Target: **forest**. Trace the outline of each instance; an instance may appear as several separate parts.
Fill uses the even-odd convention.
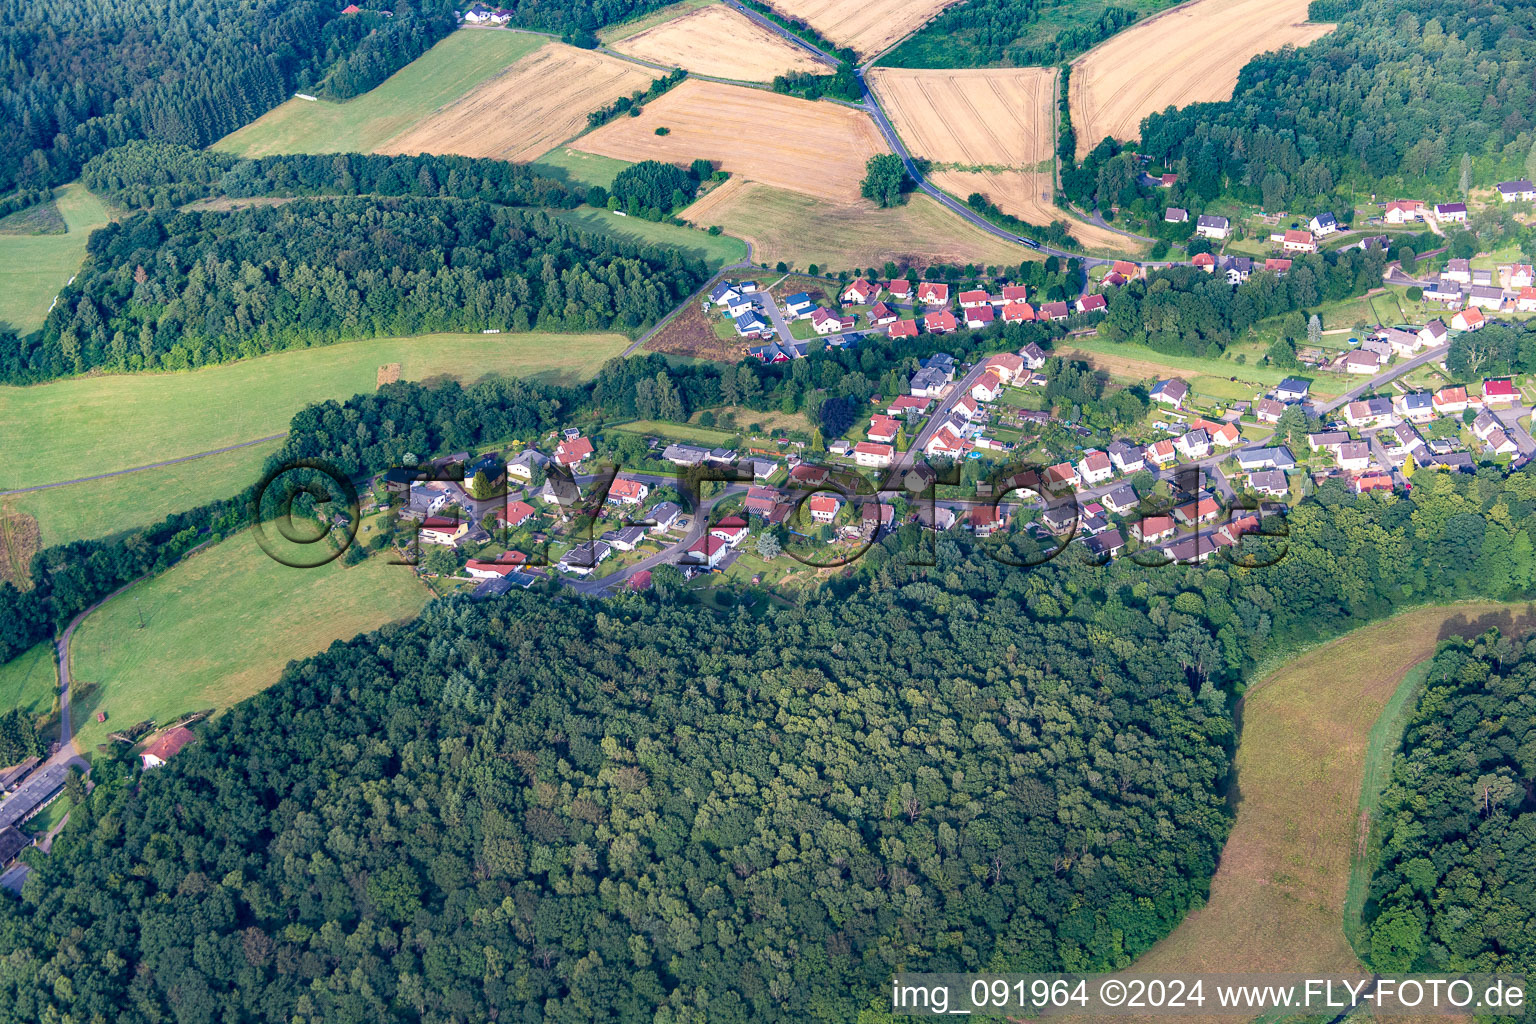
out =
[[[1306,48],[1281,50],[1256,57],[1242,70],[1232,101],[1197,104],[1148,116],[1143,125],[1141,151],[1169,167],[1182,158],[1219,176],[1222,187],[1240,199],[1280,210],[1312,196],[1321,182],[1331,188],[1353,182],[1377,191],[1429,189],[1444,198],[1460,190],[1464,156],[1473,185],[1527,176],[1536,139],[1536,86],[1528,72],[1536,57],[1536,8],[1510,0],[1496,0],[1471,6],[1443,0],[1313,0],[1309,20],[1339,23],[1336,30]]]
[[[1115,6],[1105,6],[1091,21],[1069,15],[1059,29],[1050,32],[1040,24],[1045,18],[1062,16],[1062,5],[1044,0],[968,0],[950,7],[880,60],[883,65],[902,68],[1019,67],[1065,63],[1141,18],[1147,11]]]
[[[706,280],[705,266],[670,249],[572,229],[546,213],[468,201],[362,197],[296,200],[282,205],[219,211],[140,211],[92,234],[86,264],[38,332],[6,349],[0,375],[10,381],[36,381],[98,368],[125,370],[188,368],[290,348],[360,338],[478,330],[635,330],[656,321]]]
[[[1419,973],[1492,972],[1530,976],[1536,969],[1536,821],[1536,701],[1536,643],[1491,632],[1473,640],[1449,640],[1438,651],[1406,728],[1379,811],[1381,842],[1365,913],[1370,943],[1369,960],[1380,971]]]
[[[218,1019],[246,1006],[283,1020],[560,1021],[848,1021],[878,1001],[893,970],[1098,969],[1125,966],[1202,898],[1233,813],[1222,797],[1233,744],[1231,703],[1257,659],[1335,634],[1404,604],[1530,591],[1536,474],[1439,475],[1400,498],[1355,497],[1331,481],[1290,514],[1287,556],[1267,568],[1092,566],[1068,557],[1025,571],[998,560],[1030,553],[1025,534],[985,545],[951,533],[938,538],[933,567],[907,564],[916,528],[904,527],[803,603],[760,618],[744,608],[721,614],[654,592],[598,603],[519,593],[493,602],[437,601],[414,623],[356,639],[289,668],[281,683],[209,724],[173,764],[129,785],[126,768],[102,758],[94,791],[21,900],[0,903],[0,1022],[106,1015],[116,1020]]]
[[[423,0],[398,4],[388,17],[380,9],[344,16],[341,4],[315,0],[180,0],[76,0],[65,12],[45,0],[17,0],[0,6],[0,195],[18,186],[36,188],[69,182],[90,157],[135,138],[155,138],[201,148],[257,118],[299,89],[341,101],[368,89],[419,55],[455,27],[450,0]]]
[[[181,206],[196,199],[280,196],[348,196],[363,195],[453,198],[519,206],[573,207],[582,198],[557,180],[541,176],[528,166],[500,160],[449,155],[287,154],[253,159],[172,143],[139,139],[96,156],[82,168],[81,181],[97,195],[127,209]]]

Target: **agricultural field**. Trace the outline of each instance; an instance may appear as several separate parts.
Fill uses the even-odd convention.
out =
[[[56,190],[55,209],[68,228],[64,234],[0,234],[0,280],[5,284],[0,290],[0,324],[27,333],[41,326],[57,293],[78,270],[84,259],[89,233],[109,222],[110,215],[105,205],[77,181]]]
[[[717,3],[721,0],[679,0],[679,1],[626,20],[605,26],[596,32],[599,42],[612,48],[616,43],[683,16],[692,11]]]
[[[99,480],[0,498],[0,507],[24,518],[40,536],[40,545],[46,547],[84,539],[93,539],[156,523],[172,513],[183,511],[213,499],[234,496],[259,478],[265,459],[279,448],[282,440],[273,440],[198,459]]]
[[[349,568],[338,560],[316,569],[293,569],[270,558],[247,530],[196,554],[158,576],[134,585],[89,616],[75,632],[71,650],[72,712],[79,749],[89,752],[110,732],[150,718],[163,724],[188,711],[228,707],[276,682],[288,661],[317,654],[334,642],[416,615],[431,596],[410,567],[388,563],[388,555],[377,555]],[[107,724],[94,721],[101,709],[109,713]]]
[[[869,156],[887,151],[872,120],[862,112],[832,102],[815,102],[763,90],[690,79],[647,105],[638,117],[620,117],[574,143],[579,150],[630,161],[654,159],[685,165],[697,158],[706,158],[737,177],[835,202],[860,202],[859,190]],[[656,136],[658,127],[668,128],[668,135]]]
[[[522,33],[465,29],[451,33],[422,56],[367,93],[343,103],[291,99],[216,143],[213,148],[252,157],[283,153],[370,152],[461,97],[544,44],[544,37]]]
[[[592,51],[547,40],[543,46],[507,67],[504,71],[376,148],[376,152],[413,154],[423,152],[529,161],[587,129],[587,114],[637,90],[644,90],[662,73]],[[608,153],[628,160],[629,155]]]
[[[36,718],[50,714],[57,702],[58,683],[52,643],[45,642],[37,645],[8,662],[0,664],[0,715],[20,707]]]
[[[1290,45],[1303,46],[1332,31],[1333,25],[1306,22],[1308,0],[1197,0],[1151,17],[1106,40],[1073,63],[1070,98],[1071,118],[1077,133],[1078,157],[1082,158],[1106,136],[1128,141],[1138,137],[1142,118],[1167,107],[1231,99],[1240,69],[1254,56]]]
[[[921,27],[954,0],[871,0],[861,3],[854,0],[774,0],[773,7],[783,15],[804,21],[836,44],[852,48],[862,59],[879,54]]]
[[[706,231],[660,222],[647,221],[642,218],[617,216],[611,211],[583,206],[577,209],[552,212],[555,217],[577,227],[620,237],[637,242],[674,247],[689,257],[705,261],[712,269],[745,260],[748,254],[746,244],[740,239],[724,234],[710,236]]]
[[[933,161],[932,182],[963,201],[972,193],[981,192],[1004,211],[1032,224],[1044,225],[1056,220],[1070,220],[1072,232],[1087,249],[1123,249],[1128,239],[1112,231],[1071,218],[1053,203],[1058,74],[1054,68],[935,70],[879,69],[870,72],[869,79],[882,105],[913,155]]]
[[[24,388],[0,388],[0,423],[49,423],[46,433],[0,433],[0,489],[12,489],[143,465],[283,432],[294,413],[310,403],[375,390],[380,367],[399,362],[402,379],[425,379],[445,375],[468,381],[492,373],[570,383],[588,378],[630,343],[621,334],[561,335],[533,333],[487,337],[455,334],[369,340],[281,353],[182,373],[146,373],[75,378]]]
[[[1508,634],[1536,622],[1533,606],[1480,603],[1418,609],[1361,629],[1301,655],[1255,684],[1245,697],[1235,767],[1239,795],[1237,820],[1222,854],[1206,906],[1191,912],[1175,931],[1135,963],[1135,973],[1334,971],[1354,974],[1362,970],[1345,936],[1342,918],[1353,867],[1368,845],[1370,799],[1362,801],[1362,784],[1370,767],[1372,730],[1412,667],[1431,656],[1439,639],[1452,635],[1472,636],[1495,625]]]
[[[609,45],[618,52],[662,65],[681,67],[696,74],[756,82],[769,82],[776,76],[792,72],[829,73],[832,69],[802,48],[792,44],[732,8],[715,4],[704,6]]]
[[[960,219],[926,195],[912,194],[904,205],[881,210],[868,203],[831,204],[800,193],[733,179],[682,212],[682,216],[700,226],[717,225],[752,244],[754,261],[771,265],[779,261],[803,268],[813,263],[828,271],[894,262],[903,268],[939,264],[1011,264],[1042,258],[1032,250],[1010,244]]]

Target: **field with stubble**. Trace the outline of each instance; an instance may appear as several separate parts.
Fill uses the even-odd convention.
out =
[[[645,89],[662,73],[588,50],[550,41],[450,104],[379,146],[375,151],[394,154],[434,153],[530,161],[587,128],[587,114],[639,89]]]
[[[1105,41],[1072,64],[1070,106],[1080,160],[1106,136],[1122,140],[1137,139],[1143,117],[1171,106],[1182,107],[1195,103],[1226,100],[1232,96],[1240,69],[1254,56],[1289,45],[1304,46],[1332,30],[1333,25],[1307,23],[1308,0],[1195,0],[1143,21]]]
[[[871,118],[860,111],[826,101],[814,102],[758,89],[690,79],[645,106],[639,117],[621,117],[576,141],[572,148],[628,161],[655,159],[685,166],[695,158],[707,158],[734,176],[836,202],[856,202],[868,157],[887,151]],[[667,135],[654,134],[659,126],[669,129]]]
[[[828,73],[832,70],[805,50],[791,44],[736,11],[721,5],[710,5],[613,43],[612,48],[622,53],[661,64],[685,68],[692,73],[748,81],[771,81],[775,76],[792,72]]]
[[[954,0],[869,0],[865,3],[854,0],[774,0],[772,6],[783,15],[805,21],[834,43],[852,48],[862,57],[868,57],[883,51],[920,28]]]

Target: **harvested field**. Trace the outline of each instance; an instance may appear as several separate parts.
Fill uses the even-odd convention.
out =
[[[1124,251],[1135,242],[1111,231],[1070,217],[1052,202],[1058,80],[1055,68],[932,70],[878,69],[868,76],[880,102],[913,155],[933,160],[932,182],[963,201],[973,192],[983,193],[1002,210],[1032,224],[1045,225],[1056,220],[1069,221],[1073,234],[1085,248]]]
[[[1138,137],[1142,118],[1169,106],[1182,107],[1193,103],[1226,100],[1232,96],[1240,69],[1254,56],[1289,45],[1304,46],[1332,30],[1333,25],[1306,23],[1308,0],[1195,0],[1136,24],[1085,54],[1073,64],[1070,101],[1072,121],[1077,131],[1078,158],[1082,158],[1106,136],[1127,141]]]
[[[624,39],[612,47],[620,52],[664,65],[681,67],[693,73],[749,81],[771,81],[775,76],[792,72],[830,73],[831,69],[802,48],[793,45],[733,9],[720,5],[710,5]]]
[[[17,511],[0,503],[0,583],[9,582],[21,589],[30,589],[30,561],[40,547],[38,522],[31,516]]]
[[[661,74],[612,57],[551,41],[505,69],[502,73],[378,147],[376,151],[394,154],[424,152],[529,161],[585,130],[587,114],[637,90],[643,90]],[[622,118],[627,125],[637,119]]]
[[[861,3],[854,0],[773,0],[772,6],[781,14],[805,21],[835,43],[852,48],[862,57],[878,54],[919,29],[954,0],[869,0]]]
[[[1472,636],[1494,626],[1511,635],[1526,631],[1536,619],[1536,607],[1526,604],[1479,603],[1417,609],[1361,629],[1301,655],[1255,684],[1245,697],[1236,763],[1238,817],[1221,857],[1206,906],[1190,913],[1178,928],[1133,965],[1136,975],[1210,972],[1357,972],[1361,969],[1343,931],[1342,919],[1352,863],[1361,846],[1360,799],[1372,729],[1411,668],[1432,655],[1438,640],[1453,635]]]
[[[859,189],[868,157],[887,151],[871,118],[857,110],[828,102],[814,102],[762,90],[691,79],[646,105],[639,117],[621,117],[577,141],[576,149],[634,162],[650,158],[685,165],[695,158],[708,158],[736,176],[828,200],[851,203],[859,201]],[[668,127],[666,136],[654,135],[657,127]]]
[[[379,387],[399,381],[401,376],[401,363],[396,362],[381,365],[378,370],[376,380],[376,386]]]
[[[1043,258],[1031,249],[1009,244],[964,221],[925,195],[912,194],[905,205],[882,210],[867,202],[833,203],[751,182],[732,183],[685,210],[682,215],[698,225],[719,224],[728,233],[751,242],[754,261],[771,265],[780,260],[800,268],[816,262],[826,272],[883,264],[887,259],[903,267],[923,268],[933,264],[1011,264]]]

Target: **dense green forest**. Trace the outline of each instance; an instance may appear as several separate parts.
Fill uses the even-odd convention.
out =
[[[1458,376],[1472,377],[1536,372],[1536,324],[1523,320],[1491,322],[1479,332],[1458,334],[1452,341],[1447,357],[1447,367]]]
[[[83,0],[64,6],[42,0],[15,0],[0,6],[0,194],[18,186],[39,187],[69,181],[90,157],[131,139],[149,137],[201,147],[254,120],[299,88],[343,100],[371,88],[454,29],[453,4],[447,0],[421,0],[396,5],[391,18],[377,10],[342,16],[342,4],[319,0],[144,0],[131,3]]]
[[[1472,971],[1530,976],[1536,969],[1536,801],[1536,644],[1490,633],[1475,640],[1448,640],[1434,658],[1422,693],[1410,719],[1379,809],[1382,849],[1371,883],[1365,921],[1370,927],[1369,961],[1380,971],[1434,973]]]
[[[716,615],[653,593],[596,604],[533,593],[481,604],[458,599],[433,604],[415,624],[357,639],[291,668],[282,683],[212,723],[173,765],[128,786],[104,760],[95,793],[19,901],[0,902],[0,1021],[43,1021],[60,1012],[125,1020],[217,1019],[241,1007],[281,1020],[467,1020],[648,1021],[847,1020],[877,1002],[894,969],[1090,969],[1122,966],[1170,928],[1202,896],[1232,815],[1221,795],[1233,740],[1229,703],[1254,660],[1416,601],[1530,591],[1536,475],[1437,476],[1399,499],[1354,498],[1332,481],[1292,512],[1287,557],[1264,569],[1096,567],[1066,557],[1028,571],[1008,567],[961,535],[939,537],[933,568],[904,564],[915,535],[905,527],[799,607]],[[1002,542],[1010,558],[1034,551],[1024,535]]]
[[[1439,0],[1313,0],[1310,20],[1339,23],[1336,30],[1308,47],[1259,55],[1242,70],[1232,101],[1194,105],[1149,116],[1144,123],[1142,151],[1167,165],[1186,158],[1194,175],[1210,177],[1241,198],[1276,210],[1351,181],[1379,192],[1427,187],[1444,197],[1457,191],[1463,155],[1471,157],[1473,185],[1526,175],[1536,135],[1536,88],[1529,71],[1536,58],[1536,7],[1506,0],[1469,5]]]
[[[528,166],[500,160],[446,155],[391,156],[372,154],[283,154],[253,159],[171,143],[142,139],[117,147],[90,160],[81,171],[81,180],[98,196],[129,209],[179,206],[198,199],[227,197],[376,195],[476,199],[505,205],[567,207],[579,204],[581,197],[562,183],[540,175]]]
[[[885,66],[911,68],[938,68],[1051,65],[1068,61],[1155,10],[1172,4],[1172,0],[1159,0],[1138,9],[1111,5],[1087,13],[1098,15],[1085,21],[1074,5],[1064,5],[1058,0],[967,0],[940,13],[931,23],[904,41],[880,61]],[[1050,32],[1041,22],[1060,19],[1062,26]]]
[[[92,234],[85,265],[38,333],[7,349],[0,372],[9,380],[32,381],[103,367],[118,370],[192,367],[289,348],[357,338],[419,334],[436,331],[633,329],[654,322],[705,281],[706,268],[676,251],[571,228],[547,214],[470,201],[400,198],[299,199],[287,204],[229,211],[139,212]]]

